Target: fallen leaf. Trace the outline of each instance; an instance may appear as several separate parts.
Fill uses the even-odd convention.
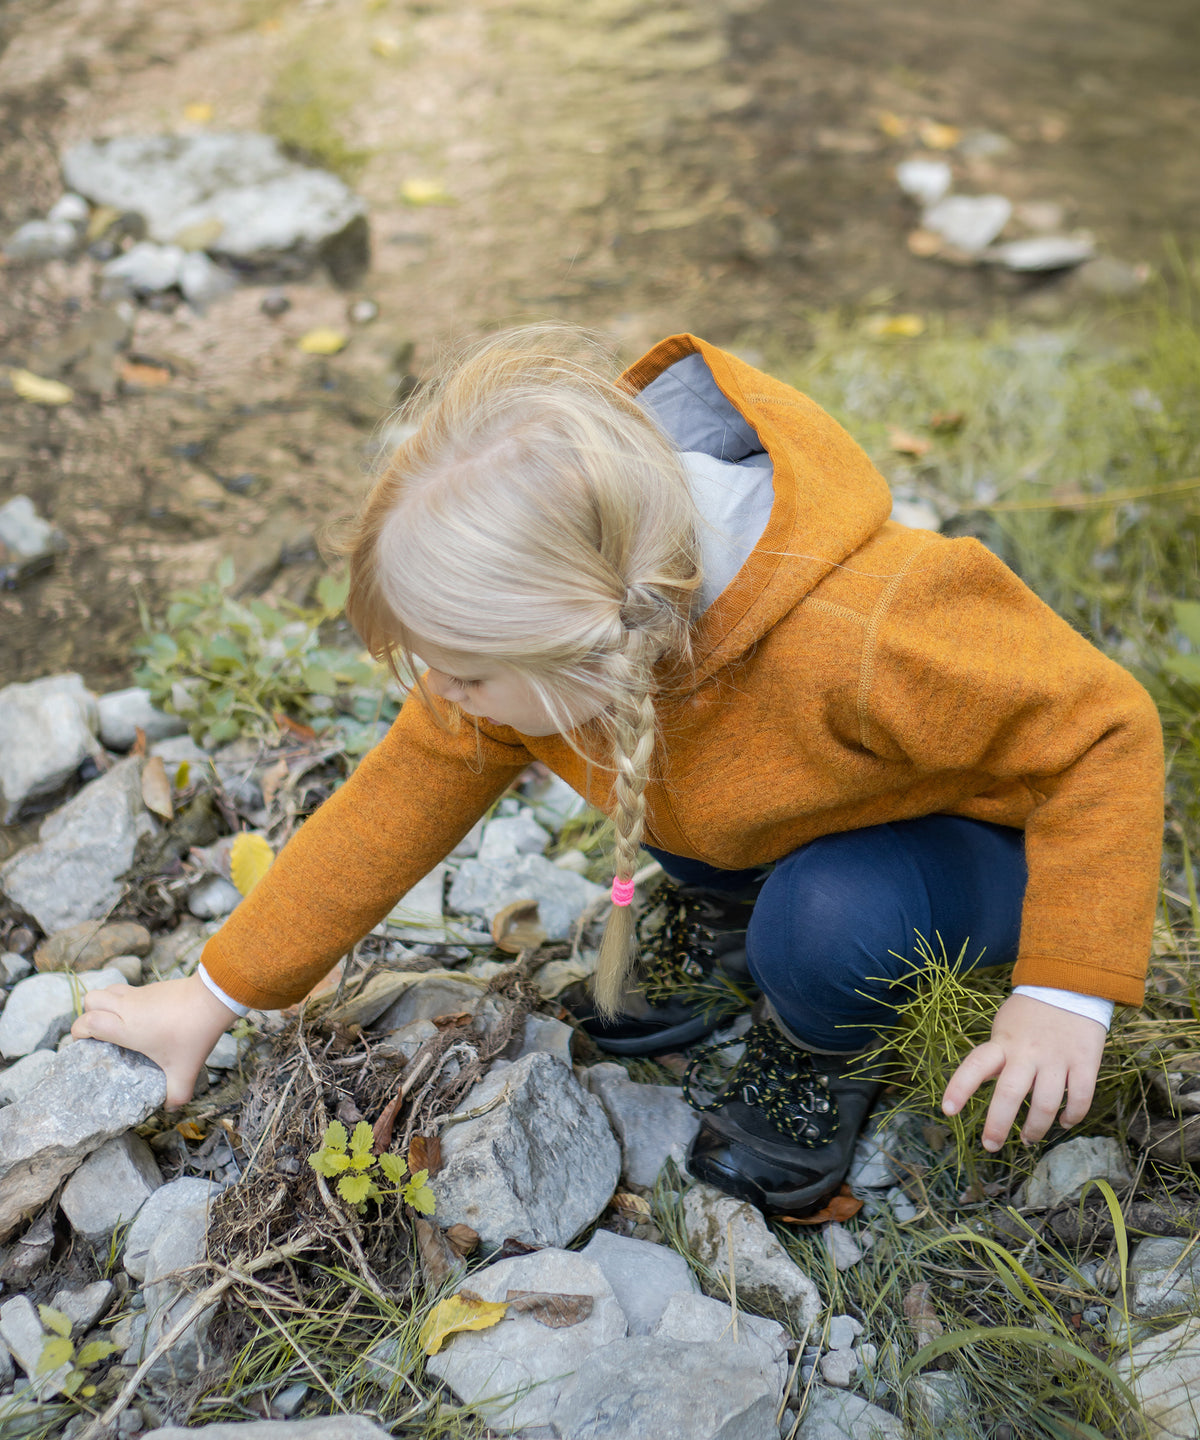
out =
[[[617,1192],[613,1197],[613,1205],[617,1208],[626,1212],[647,1218],[651,1217],[652,1211],[650,1204],[641,1196],[628,1192]]]
[[[924,1281],[912,1285],[903,1298],[902,1307],[918,1348],[942,1334],[944,1328],[933,1305],[930,1282]]]
[[[499,1250],[493,1258],[497,1260],[510,1258],[537,1253],[542,1247],[510,1236],[503,1241]]]
[[[225,223],[216,216],[210,216],[183,227],[172,236],[172,243],[187,251],[197,251],[204,250],[213,245],[220,238],[225,228]]]
[[[442,204],[440,205],[455,204],[454,200],[446,191],[440,181],[417,178],[404,181],[400,188],[400,198],[406,204],[417,207]]]
[[[450,1280],[459,1277],[465,1269],[460,1255],[450,1243],[438,1226],[418,1215],[415,1219],[415,1227],[418,1255],[425,1284],[430,1289],[439,1289]]]
[[[162,756],[153,756],[146,760],[142,768],[141,781],[142,798],[146,808],[165,821],[170,822],[174,817],[174,810],[171,784],[166,772]]]
[[[286,759],[281,757],[278,761],[267,769],[262,775],[261,786],[264,798],[264,805],[269,809],[273,803],[280,788],[288,779],[290,774],[289,767]]]
[[[140,727],[135,727],[135,741],[129,752],[130,756],[145,756],[147,751],[147,739],[145,731]]]
[[[439,1031],[444,1031],[455,1028],[462,1028],[468,1026],[474,1018],[471,1012],[463,1011],[433,1017],[432,1022]]]
[[[86,239],[91,242],[102,237],[119,217],[121,212],[115,207],[108,205],[98,205],[92,210],[88,223],[86,233]]]
[[[68,386],[60,382],[39,376],[27,370],[19,368],[13,368],[8,371],[11,385],[16,394],[21,398],[32,403],[57,406],[69,403],[74,399],[74,391]]]
[[[897,427],[888,426],[888,435],[890,448],[895,452],[920,458],[927,454],[932,447],[932,441],[922,437],[915,436]]]
[[[176,790],[182,790],[187,786],[190,776],[190,765],[188,761],[184,760],[180,764],[176,772],[173,783]]]
[[[391,59],[399,55],[402,47],[401,42],[397,37],[390,35],[379,35],[372,38],[369,47],[371,53],[380,58]]]
[[[538,901],[530,899],[519,899],[504,906],[493,917],[491,923],[491,934],[497,947],[507,953],[516,955],[527,949],[535,949],[544,943],[547,938],[547,932],[540,922]]]
[[[408,1168],[413,1173],[424,1170],[431,1176],[438,1174],[442,1167],[440,1138],[436,1134],[431,1136],[415,1135],[411,1138],[407,1160]]]
[[[878,113],[877,122],[880,130],[889,137],[897,139],[903,138],[910,133],[912,126],[910,121],[892,112],[886,111]]]
[[[962,140],[962,132],[959,128],[937,122],[925,120],[921,122],[918,128],[918,135],[921,141],[927,148],[935,150],[950,150]]]
[[[448,1336],[457,1332],[490,1328],[503,1318],[508,1309],[507,1302],[486,1302],[467,1292],[461,1292],[438,1303],[429,1314],[419,1333],[419,1342],[426,1355],[437,1354]]]
[[[198,1141],[203,1140],[207,1133],[196,1121],[189,1119],[178,1122],[174,1128],[185,1140]]]
[[[949,1127],[939,1123],[927,1123],[922,1126],[922,1134],[926,1143],[934,1153],[940,1153],[944,1151],[952,1133]]]
[[[321,356],[329,356],[339,353],[347,345],[349,338],[346,333],[330,327],[316,327],[305,334],[298,342],[298,347],[303,353]]]
[[[206,124],[212,120],[214,113],[213,105],[208,102],[190,102],[184,106],[183,114],[185,119],[190,123],[197,124]]]
[[[168,385],[172,378],[171,372],[167,367],[151,363],[128,360],[122,363],[118,370],[118,375],[123,384],[130,387],[143,389],[156,388]]]
[[[270,868],[275,858],[273,849],[264,836],[251,832],[243,832],[235,837],[230,852],[230,865],[232,881],[243,896],[247,896]]]
[[[373,1126],[374,1148],[379,1153],[387,1151],[392,1141],[395,1121],[405,1097],[404,1091],[400,1090],[383,1110]]]
[[[474,1229],[462,1223],[458,1223],[451,1226],[444,1232],[446,1240],[459,1255],[465,1257],[474,1251],[479,1242],[479,1235]]]
[[[851,1218],[863,1208],[863,1201],[854,1196],[847,1185],[843,1185],[837,1194],[831,1197],[822,1209],[810,1215],[801,1217],[785,1216],[776,1217],[782,1221],[809,1226],[822,1225],[834,1221],[841,1222]]]
[[[275,712],[272,717],[277,726],[286,734],[306,743],[316,740],[316,731],[309,726],[293,719],[282,712]]]
[[[910,233],[907,238],[907,249],[914,255],[920,258],[930,258],[940,254],[945,243],[942,237],[935,232],[921,228]]]
[[[923,317],[916,314],[907,313],[894,315],[878,315],[870,317],[866,322],[864,328],[868,334],[881,337],[915,338],[923,333],[926,327]]]
[[[961,429],[965,421],[965,412],[958,410],[950,411],[936,411],[929,417],[928,426],[934,433],[954,433]]]
[[[589,1294],[580,1295],[514,1290],[507,1290],[506,1297],[509,1308],[514,1312],[530,1314],[532,1318],[549,1328],[567,1328],[587,1319],[591,1315],[595,1298]]]

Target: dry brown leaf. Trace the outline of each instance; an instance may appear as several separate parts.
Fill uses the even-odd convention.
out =
[[[290,772],[286,758],[281,758],[263,773],[261,784],[264,800],[264,804],[268,809],[272,805],[279,790],[289,778]]]
[[[956,127],[933,121],[926,120],[921,122],[918,131],[920,140],[927,148],[935,150],[951,150],[962,138],[962,131]]]
[[[912,129],[911,121],[892,112],[885,111],[879,113],[877,118],[879,127],[883,133],[891,138],[898,139],[906,137]]]
[[[954,433],[961,429],[965,421],[965,413],[960,410],[943,411],[939,410],[931,415],[928,422],[929,428],[936,433]]]
[[[535,949],[545,942],[547,933],[541,924],[537,900],[519,899],[505,906],[495,914],[491,922],[491,934],[498,948],[509,954],[518,954],[527,949]]]
[[[125,386],[141,389],[159,388],[168,385],[172,378],[172,373],[167,367],[153,363],[128,360],[121,364],[118,370],[119,378]]]
[[[903,1298],[902,1307],[918,1348],[922,1346],[943,1333],[943,1326],[936,1313],[931,1296],[931,1283],[927,1281],[913,1284]]]
[[[435,1134],[430,1136],[414,1135],[410,1143],[407,1161],[409,1170],[412,1174],[424,1169],[431,1178],[440,1172],[442,1166],[441,1146],[439,1137]]]
[[[932,447],[932,441],[922,437],[915,436],[897,427],[888,426],[889,446],[895,452],[919,458],[927,454]]]
[[[286,734],[305,743],[310,743],[316,739],[316,732],[312,727],[293,719],[282,712],[275,712],[272,717],[277,726]]]
[[[154,756],[145,761],[142,769],[141,782],[142,795],[145,807],[168,823],[174,818],[174,810],[171,785],[166,773],[165,766],[161,756]]]
[[[929,258],[939,255],[943,249],[945,243],[942,237],[935,232],[921,228],[911,232],[908,236],[906,243],[910,253],[920,258]]]
[[[479,1242],[479,1234],[466,1224],[458,1223],[449,1227],[444,1233],[447,1241],[458,1255],[465,1257],[474,1251]]]
[[[463,1011],[433,1017],[432,1022],[439,1031],[443,1031],[455,1028],[462,1028],[470,1024],[474,1018],[471,1012]]]
[[[854,1196],[847,1185],[843,1185],[837,1194],[831,1197],[822,1209],[808,1216],[798,1217],[784,1215],[777,1217],[781,1221],[809,1226],[821,1225],[834,1221],[840,1222],[851,1218],[863,1208],[863,1201]]]
[[[533,1292],[517,1290],[507,1290],[506,1297],[509,1307],[514,1312],[526,1313],[540,1323],[550,1328],[567,1328],[585,1320],[591,1315],[595,1299],[591,1294],[576,1295],[546,1292]]]
[[[130,756],[145,756],[147,751],[147,739],[145,731],[140,727],[135,727],[135,741],[129,752]]]
[[[630,1192],[618,1192],[614,1195],[612,1203],[615,1207],[628,1213],[648,1218],[652,1215],[651,1205],[642,1197]]]
[[[424,1282],[429,1289],[436,1289],[464,1273],[465,1267],[457,1251],[452,1247],[439,1227],[418,1215],[415,1219],[415,1227],[418,1253]]]
[[[375,1122],[373,1128],[374,1148],[377,1153],[384,1153],[390,1147],[397,1115],[405,1097],[404,1091],[400,1090],[389,1102]]]
[[[189,1119],[178,1122],[174,1127],[185,1140],[198,1141],[205,1139],[207,1133],[203,1127],[194,1120]]]

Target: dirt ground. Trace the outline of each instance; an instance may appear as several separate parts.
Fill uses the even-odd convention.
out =
[[[561,316],[607,331],[630,358],[662,335],[685,328],[759,356],[802,345],[813,308],[942,313],[971,325],[1002,313],[1049,323],[1094,300],[1075,278],[1036,281],[914,257],[905,244],[917,216],[893,181],[895,163],[920,150],[923,122],[1003,136],[1008,147],[987,155],[949,151],[960,189],[1064,205],[1068,227],[1091,230],[1105,256],[1160,268],[1172,239],[1186,249],[1199,233],[1200,13],[1190,0],[1072,0],[981,5],[975,0],[688,0],[649,6],[633,0],[237,0],[9,0],[0,15],[0,232],[44,212],[60,193],[59,148],[82,138],[173,130],[259,128],[291,86],[314,86],[331,135],[362,160],[356,184],[370,204],[374,263],[361,289],[348,296],[320,276],[287,287],[292,309],[272,320],[259,310],[263,289],[247,286],[201,315],[139,311],[129,353],[170,367],[170,384],[47,408],[25,403],[0,384],[0,501],[25,493],[62,529],[68,546],[52,571],[0,596],[0,683],[77,668],[98,689],[127,682],[139,591],[152,606],[167,589],[207,576],[228,551],[246,587],[302,597],[317,569],[313,539],[361,493],[378,428],[401,385],[445,339],[522,318]],[[0,367],[61,370],[64,338],[95,312],[96,264],[87,258],[0,270]],[[318,323],[346,327],[347,304],[368,296],[380,310],[332,360],[300,354],[295,340]],[[439,183],[446,203],[408,204],[405,184]]]

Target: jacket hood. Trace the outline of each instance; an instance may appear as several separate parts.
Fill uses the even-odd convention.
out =
[[[828,573],[859,549],[888,520],[892,504],[886,481],[851,437],[808,397],[732,355],[687,333],[666,338],[626,371],[621,383],[640,398],[681,450],[700,451],[722,461],[746,464],[746,486],[761,484],[762,470],[752,461],[764,452],[772,465],[774,496],[765,526],[750,554],[716,599],[696,620],[693,637],[694,669],[689,671],[688,689],[737,659],[812,591]]]

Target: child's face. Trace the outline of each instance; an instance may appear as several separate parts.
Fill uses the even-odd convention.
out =
[[[439,697],[460,707],[465,713],[510,727],[529,736],[546,736],[558,733],[560,727],[551,719],[529,682],[513,671],[494,662],[456,655],[429,644],[414,647],[430,667],[426,680],[427,687]],[[573,717],[576,724],[583,724],[592,715]]]

